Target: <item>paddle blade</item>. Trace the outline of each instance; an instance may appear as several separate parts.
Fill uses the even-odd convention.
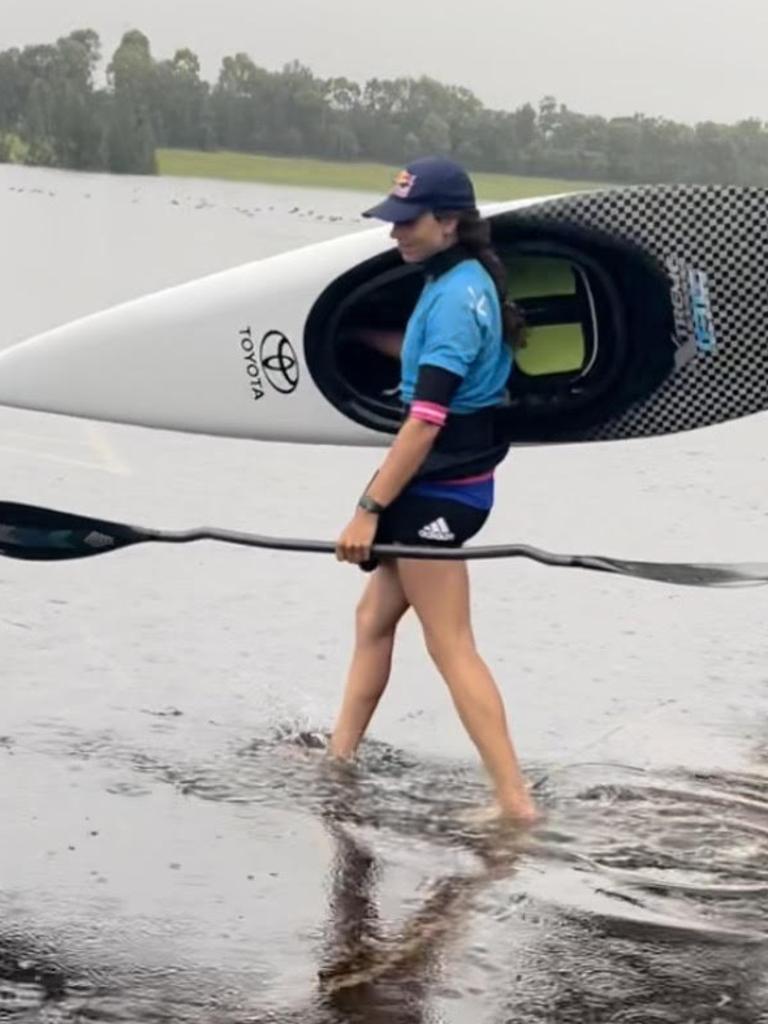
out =
[[[113,551],[149,539],[149,535],[129,526],[34,506],[0,501],[0,555],[29,561],[54,561],[84,558]]]
[[[754,585],[765,585],[768,581],[768,563],[661,563],[634,561],[606,558],[594,558],[592,568],[601,568],[598,562],[603,562],[607,570],[638,578],[677,585],[701,587],[732,587]]]

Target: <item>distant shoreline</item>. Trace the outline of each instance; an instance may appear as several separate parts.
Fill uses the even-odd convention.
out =
[[[210,152],[170,149],[158,149],[156,154],[158,174],[164,176],[208,178],[224,180],[381,193],[386,190],[397,168],[383,164],[336,162],[301,157],[289,158],[224,151]],[[596,183],[558,179],[482,173],[472,173],[479,199],[486,201],[515,199],[548,195],[597,187]]]

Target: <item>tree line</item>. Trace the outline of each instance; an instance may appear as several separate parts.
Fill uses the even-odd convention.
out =
[[[398,165],[426,152],[453,156],[473,170],[615,182],[674,182],[768,184],[768,124],[753,118],[730,125],[708,122],[691,125],[641,114],[611,118],[577,113],[550,96],[509,111],[489,109],[468,89],[427,78],[370,79],[362,85],[344,77],[320,78],[298,61],[273,72],[257,66],[245,52],[224,58],[215,85],[202,79],[199,59],[189,48],[178,49],[172,59],[155,60],[147,37],[139,31],[126,32],[107,65],[105,82],[95,80],[102,59],[98,33],[84,28],[55,42],[0,51],[0,161],[127,173],[154,173],[156,148],[219,149],[353,161],[365,159]]]

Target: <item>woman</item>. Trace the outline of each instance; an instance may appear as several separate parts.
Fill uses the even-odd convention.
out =
[[[352,757],[388,682],[397,623],[411,606],[422,624],[427,649],[449,689],[464,726],[477,747],[494,784],[498,812],[524,823],[537,817],[508,732],[502,700],[490,672],[476,650],[470,622],[469,584],[466,562],[398,559],[370,562],[372,542],[459,546],[475,535],[486,521],[493,503],[493,470],[509,450],[494,437],[494,407],[502,403],[511,366],[510,348],[520,327],[515,307],[506,303],[504,269],[490,246],[489,226],[479,218],[471,179],[459,165],[439,157],[416,160],[398,175],[390,196],[364,215],[388,221],[403,261],[422,265],[427,281],[406,328],[401,354],[402,396],[408,413],[383,463],[362,496],[354,516],[337,541],[337,558],[373,570],[357,610],[355,647],[340,713],[331,739],[330,754],[340,758]]]

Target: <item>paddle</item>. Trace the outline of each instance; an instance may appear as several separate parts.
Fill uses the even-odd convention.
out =
[[[62,512],[47,508],[0,501],[0,554],[13,558],[34,561],[56,561],[89,557],[148,542],[183,543],[210,540],[258,548],[313,553],[333,553],[336,545],[327,541],[274,537],[205,527],[184,531],[166,531],[141,528],[119,523]],[[438,560],[473,560],[522,557],[549,566],[580,568],[682,585],[705,587],[768,583],[768,563],[711,564],[647,562],[624,560],[600,556],[560,555],[522,544],[459,548],[376,545],[373,553],[380,557],[392,556]]]

